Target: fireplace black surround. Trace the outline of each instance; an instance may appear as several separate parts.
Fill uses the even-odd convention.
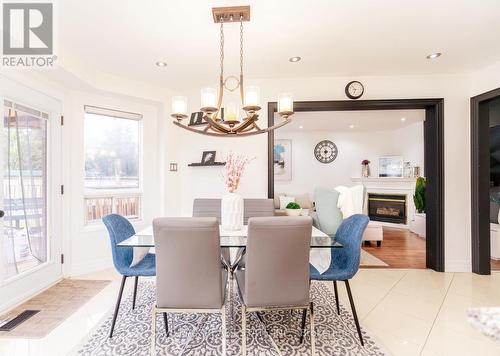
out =
[[[407,220],[406,195],[394,194],[384,194],[368,193],[368,213],[370,220],[400,224],[406,224]]]

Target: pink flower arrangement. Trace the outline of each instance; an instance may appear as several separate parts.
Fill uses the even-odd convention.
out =
[[[361,165],[366,165],[370,164],[370,161],[366,159],[364,159],[361,163]]]
[[[226,164],[224,167],[222,175],[224,179],[224,183],[228,189],[230,193],[236,192],[241,178],[246,166],[252,159],[242,154],[235,154],[231,152],[226,158]]]

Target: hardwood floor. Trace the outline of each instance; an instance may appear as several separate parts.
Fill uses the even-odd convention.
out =
[[[362,248],[366,251],[382,260],[390,266],[387,267],[368,267],[371,268],[417,268],[422,269],[426,268],[425,264],[426,244],[425,239],[422,238],[408,230],[383,227],[384,240],[381,247],[377,247],[375,242],[371,242],[370,246],[364,243]]]
[[[500,270],[500,260],[491,260],[491,270],[498,270],[496,271]]]

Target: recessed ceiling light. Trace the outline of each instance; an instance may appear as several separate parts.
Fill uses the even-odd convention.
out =
[[[292,62],[298,62],[302,59],[301,58],[300,56],[297,56],[289,58],[289,61]]]
[[[166,67],[167,65],[167,63],[162,61],[157,61],[156,64],[156,66],[161,67]]]
[[[433,53],[426,56],[428,57],[425,58],[430,59],[435,59],[441,56],[443,54],[439,52],[435,52],[437,53]]]
[[[405,122],[406,120],[406,118],[404,117],[400,119],[402,120],[400,121]]]
[[[303,126],[301,125],[300,124],[299,129],[303,129]]]
[[[350,126],[349,124],[349,128],[353,129],[355,126],[351,124]]]

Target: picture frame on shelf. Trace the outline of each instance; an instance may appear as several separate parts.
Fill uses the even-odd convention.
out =
[[[403,156],[385,156],[379,158],[378,173],[378,177],[382,177],[403,178]]]
[[[211,165],[215,163],[216,153],[216,151],[204,151],[202,155],[202,158],[201,163],[205,165]]]

